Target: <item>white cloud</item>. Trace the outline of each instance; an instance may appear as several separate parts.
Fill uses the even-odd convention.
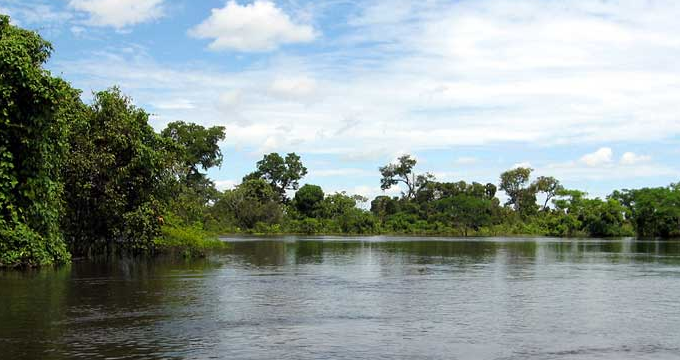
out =
[[[659,1],[653,3],[620,0],[559,2],[532,0],[501,1],[489,0],[447,2],[402,0],[393,13],[359,8],[361,17],[338,31],[344,35],[327,39],[323,48],[297,55],[275,53],[237,73],[186,64],[169,65],[127,54],[97,54],[82,60],[58,63],[58,70],[72,78],[89,79],[74,85],[87,89],[104,88],[116,82],[142,105],[180,97],[194,104],[189,120],[209,125],[225,125],[229,129],[228,144],[249,151],[295,151],[299,153],[337,154],[342,160],[388,162],[397,149],[412,152],[455,148],[470,145],[480,149],[491,144],[515,149],[525,144],[552,146],[576,145],[594,147],[644,139],[651,142],[680,136],[680,61],[680,44],[675,34],[680,33],[680,3]],[[226,8],[246,12],[238,20],[247,25],[243,30],[226,27],[210,36],[216,43],[221,37],[245,40],[249,32],[270,32],[268,22],[253,19],[256,3],[245,5],[230,2],[203,23],[219,25]],[[176,117],[176,111],[159,110],[159,123]],[[275,47],[282,43],[278,37],[263,37]],[[392,1],[375,1],[384,9],[389,7]],[[591,167],[575,158],[572,166]],[[598,157],[586,156],[586,161],[598,164]],[[519,159],[536,160],[525,155],[513,155]],[[284,12],[269,4],[276,15]],[[611,154],[608,166],[617,162]]]
[[[315,39],[317,34],[311,25],[295,24],[288,15],[270,1],[257,0],[250,4],[240,5],[234,0],[228,2],[224,8],[212,10],[211,16],[189,31],[190,35],[203,39],[214,39],[208,46],[213,50],[235,50],[248,52],[273,50],[284,44],[301,43],[309,42]]]
[[[5,14],[10,16],[13,24],[21,26],[33,25],[40,24],[42,28],[52,29],[57,27],[62,24],[67,22],[73,17],[71,13],[54,9],[51,5],[42,3],[32,4],[10,1],[4,6],[0,7],[0,14]]]
[[[474,157],[458,157],[454,162],[454,164],[459,165],[470,165],[474,164],[478,162],[478,159]]]
[[[268,91],[274,96],[284,99],[297,100],[302,100],[315,94],[317,87],[316,81],[312,78],[305,76],[301,76],[297,77],[277,77],[271,84]]]
[[[613,163],[607,166],[599,167],[593,167],[574,162],[568,162],[560,164],[551,164],[536,170],[536,174],[540,174],[553,176],[563,181],[581,181],[626,180],[638,178],[646,178],[675,177],[680,176],[680,171],[669,166],[661,164],[644,163],[637,166],[631,166]]]
[[[613,152],[611,148],[603,147],[592,153],[585,155],[576,161],[568,161],[560,163],[555,163],[536,168],[536,174],[554,176],[561,180],[575,181],[594,180],[625,180],[637,178],[674,177],[680,176],[680,170],[663,164],[651,163],[651,156],[643,155],[639,155],[632,152],[625,152],[618,162],[613,161]]]
[[[214,180],[215,186],[219,191],[229,190],[234,188],[240,183],[234,180],[216,180],[215,182]]]
[[[364,169],[354,168],[335,168],[333,169],[326,169],[310,170],[309,176],[318,177],[336,177],[359,176],[366,176],[375,175],[378,170],[370,171]]]
[[[515,163],[512,167],[512,169],[521,168],[532,168],[532,166],[530,162],[524,161],[526,162]]]
[[[649,162],[651,159],[651,157],[647,155],[639,155],[632,152],[625,152],[622,156],[620,160],[620,164],[625,165],[636,165],[642,163]]]
[[[134,25],[161,18],[164,14],[164,0],[69,0],[69,6],[74,9],[89,14],[89,18],[86,23],[93,26],[109,26],[118,29],[123,29]]]
[[[78,26],[71,26],[70,29],[71,33],[76,36],[80,36],[84,34],[86,30],[84,27]]]
[[[588,166],[593,167],[601,166],[611,164],[612,160],[613,153],[611,148],[603,147],[592,153],[587,154],[580,158],[580,162]]]
[[[179,98],[180,99],[174,99],[170,101],[164,101],[152,103],[152,104],[156,109],[167,110],[190,110],[195,108],[194,104],[191,100]]]

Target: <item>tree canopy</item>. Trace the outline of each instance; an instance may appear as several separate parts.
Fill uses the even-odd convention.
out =
[[[382,176],[381,181],[381,189],[384,190],[390,189],[391,187],[400,183],[404,184],[408,190],[401,195],[408,199],[412,199],[416,194],[417,189],[426,185],[428,181],[434,180],[434,176],[428,173],[420,175],[416,175],[413,170],[418,161],[410,156],[412,155],[403,155],[397,159],[397,163],[391,163],[379,168],[379,170]]]
[[[297,190],[299,186],[299,182],[307,173],[307,169],[302,163],[299,156],[294,153],[287,154],[285,158],[281,157],[278,153],[271,153],[264,156],[263,159],[257,162],[255,171],[245,176],[242,181],[245,181],[260,178],[268,182],[272,188],[276,191],[283,200],[287,200],[286,190]]]

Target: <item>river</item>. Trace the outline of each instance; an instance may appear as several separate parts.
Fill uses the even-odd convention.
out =
[[[114,261],[81,261],[56,269],[0,272],[0,359],[450,359],[680,359],[680,241],[658,241],[528,238],[500,238],[476,239],[394,237],[229,237],[230,249],[201,260],[153,259],[121,259]]]

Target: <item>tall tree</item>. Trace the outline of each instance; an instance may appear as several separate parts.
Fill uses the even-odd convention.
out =
[[[278,153],[271,153],[264,156],[263,159],[257,162],[257,170],[243,177],[243,181],[261,178],[268,182],[271,186],[279,195],[282,201],[287,201],[286,190],[297,190],[299,186],[299,182],[307,173],[307,169],[302,163],[299,156],[294,153],[287,154],[285,158],[281,157]]]
[[[542,207],[542,211],[545,211],[547,209],[549,201],[555,197],[558,192],[564,189],[558,180],[552,177],[539,176],[531,185],[533,189],[537,192],[544,193],[545,197],[544,203]]]
[[[189,181],[198,181],[205,178],[205,174],[200,172],[201,168],[205,171],[216,166],[221,166],[223,160],[223,156],[218,143],[225,139],[225,128],[222,126],[216,126],[208,128],[197,124],[179,121],[169,123],[161,133],[163,137],[170,139],[177,145],[177,158],[178,162],[181,166],[182,175]]]
[[[21,29],[10,24],[9,17],[0,14],[0,266],[37,265],[66,262],[70,257],[59,228],[62,188],[59,172],[68,147],[67,139],[72,107],[77,108],[80,104],[79,93],[62,80],[54,77],[42,67],[51,54],[52,46],[35,32]]]
[[[428,173],[421,175],[417,175],[412,171],[418,161],[409,155],[404,155],[399,157],[396,163],[392,163],[379,168],[379,170],[382,176],[381,181],[381,189],[386,190],[397,184],[402,183],[406,186],[407,192],[402,194],[405,198],[410,200],[414,198],[418,189],[419,188],[426,185],[430,181],[434,181],[434,176]]]
[[[82,119],[74,124],[74,130],[70,139],[71,151],[63,169],[66,210],[63,226],[72,251],[79,255],[127,250],[134,252],[152,250],[154,238],[159,235],[162,204],[159,200],[164,193],[163,180],[168,171],[170,158],[167,150],[172,144],[158,135],[148,123],[149,115],[143,110],[132,105],[132,100],[122,94],[117,87],[108,90],[95,93],[92,105],[87,110]]]
[[[174,160],[172,164],[172,172],[174,176],[170,179],[167,189],[170,193],[168,197],[168,210],[174,215],[176,219],[188,224],[192,224],[204,221],[209,210],[207,205],[217,200],[218,192],[213,183],[203,171],[222,164],[223,156],[218,143],[225,139],[225,127],[217,126],[207,128],[197,124],[178,121],[171,123],[161,132],[161,136],[168,140],[174,145],[171,149],[171,153]]]
[[[535,211],[536,206],[535,191],[528,185],[532,170],[534,169],[522,167],[518,167],[507,171],[501,174],[500,179],[500,184],[499,188],[507,194],[508,198],[506,205],[512,205],[515,211],[521,215],[529,215]]]

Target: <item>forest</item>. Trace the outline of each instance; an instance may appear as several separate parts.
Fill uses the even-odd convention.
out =
[[[76,258],[126,253],[151,255],[163,252],[176,252],[185,256],[201,255],[208,249],[224,246],[217,235],[237,233],[277,234],[398,234],[468,236],[525,235],[568,237],[613,237],[670,238],[680,236],[680,182],[664,187],[616,190],[604,199],[594,198],[579,190],[565,188],[557,178],[544,176],[532,177],[532,168],[514,168],[500,174],[498,183],[440,182],[433,175],[415,173],[416,160],[408,154],[375,170],[381,175],[380,186],[384,190],[397,186],[405,191],[398,197],[381,196],[371,199],[345,193],[327,193],[318,185],[300,183],[308,172],[299,154],[266,154],[234,189],[219,191],[206,174],[209,168],[222,166],[223,158],[219,145],[229,135],[223,126],[208,127],[183,121],[172,122],[158,133],[149,123],[149,115],[116,87],[94,93],[92,102],[83,103],[80,91],[43,68],[54,49],[36,33],[12,25],[7,16],[0,16],[0,267],[35,266],[66,263]],[[503,204],[497,196],[500,190],[507,195]]]

